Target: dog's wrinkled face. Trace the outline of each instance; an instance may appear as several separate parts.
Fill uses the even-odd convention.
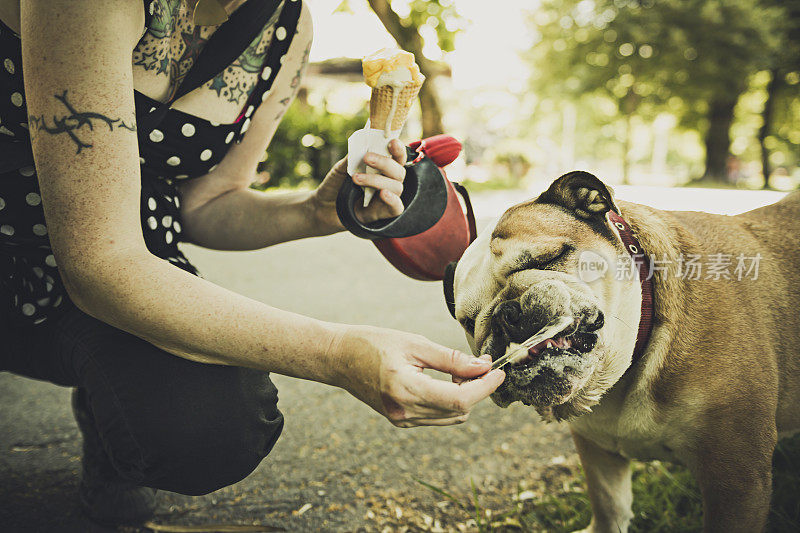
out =
[[[557,317],[574,316],[574,322],[550,340],[529,350],[527,358],[505,367],[506,380],[491,398],[499,405],[506,406],[517,400],[533,406],[547,418],[563,419],[583,414],[614,384],[629,366],[634,343],[640,314],[641,290],[638,280],[618,280],[610,269],[604,275],[587,277],[584,271],[586,254],[607,259],[610,266],[625,252],[618,237],[604,217],[610,208],[616,210],[610,190],[595,177],[585,173],[571,173],[559,179],[537,199],[511,208],[470,246],[445,282],[445,291],[454,316],[461,323],[476,354],[489,353],[494,360],[503,355],[511,343],[521,343]]]

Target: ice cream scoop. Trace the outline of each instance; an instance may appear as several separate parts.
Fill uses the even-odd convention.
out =
[[[410,78],[402,83],[422,83],[425,79],[415,61],[413,54],[399,49],[385,48],[363,58],[362,67],[366,83],[371,87],[379,87],[383,85],[390,85],[394,84],[392,76],[403,76],[407,73]]]

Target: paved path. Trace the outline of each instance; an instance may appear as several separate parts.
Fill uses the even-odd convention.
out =
[[[565,464],[575,464],[575,454],[565,426],[542,424],[533,410],[517,404],[503,411],[487,401],[478,407],[467,424],[449,428],[396,429],[340,389],[278,376],[274,378],[281,392],[280,406],[286,416],[286,430],[273,451],[252,476],[239,484],[204,497],[192,498],[163,492],[157,521],[176,524],[263,523],[293,531],[399,530],[402,524],[431,529],[468,530],[468,514],[417,480],[441,487],[466,502],[474,483],[483,507],[501,509],[520,490],[542,491]],[[442,344],[467,350],[460,328],[451,319],[443,303],[440,284],[415,282],[394,271],[367,242],[342,235],[287,244],[256,252],[223,253],[187,247],[188,254],[209,280],[272,305],[327,320],[378,325],[420,333]],[[75,491],[79,467],[79,435],[69,410],[69,390],[0,373],[0,531],[86,531],[90,528],[77,511]],[[653,188],[621,188],[619,196],[669,209],[688,202],[687,208],[717,211],[723,201],[730,213],[776,200],[780,194]],[[479,215],[494,216],[510,204],[529,197],[530,193],[502,193],[483,194],[475,198]]]

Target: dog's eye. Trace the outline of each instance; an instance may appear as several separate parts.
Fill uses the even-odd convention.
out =
[[[462,320],[462,325],[470,334],[474,335],[475,323],[474,319],[470,318],[466,318]]]
[[[571,252],[576,248],[570,244],[564,243],[560,249],[535,256],[531,255],[528,251],[524,253],[517,258],[516,266],[509,274],[527,270],[545,270],[554,263],[566,257]]]

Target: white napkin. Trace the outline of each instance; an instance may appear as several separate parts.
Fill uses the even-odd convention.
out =
[[[348,138],[348,162],[347,171],[350,176],[356,173],[376,174],[380,171],[367,166],[363,160],[366,153],[371,152],[391,157],[388,149],[388,145],[391,140],[399,137],[400,131],[390,132],[388,137],[383,129],[372,129],[368,121],[365,128],[356,131]],[[364,207],[367,207],[375,193],[375,189],[368,187],[363,187],[364,191]]]

